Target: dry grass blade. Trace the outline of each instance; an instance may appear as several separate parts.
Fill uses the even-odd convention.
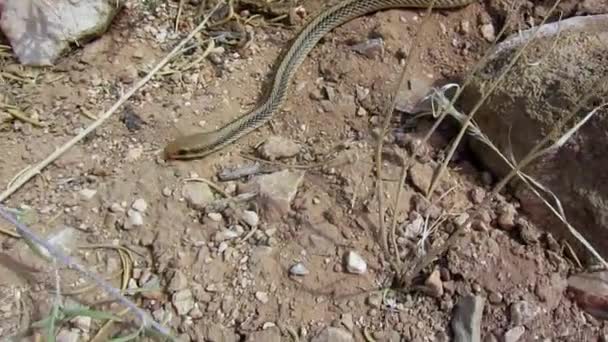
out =
[[[383,249],[387,255],[390,255],[388,240],[388,233],[384,225],[385,216],[383,196],[384,194],[382,176],[382,152],[384,139],[388,132],[391,123],[399,92],[403,87],[405,83],[408,67],[411,63],[413,56],[417,54],[420,43],[421,36],[420,32],[424,31],[424,28],[430,21],[432,10],[437,0],[433,0],[430,4],[427,9],[425,18],[422,23],[420,28],[417,32],[414,40],[412,44],[412,50],[407,56],[398,81],[395,85],[395,90],[393,88],[391,101],[383,113],[384,120],[381,132],[379,136],[375,155],[376,161],[376,190],[378,203],[379,217],[379,232]],[[396,265],[399,265],[401,261],[396,250]],[[397,201],[400,197],[401,186],[398,191]]]

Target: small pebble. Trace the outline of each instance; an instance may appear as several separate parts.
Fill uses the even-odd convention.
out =
[[[357,274],[361,274],[365,273],[367,269],[367,265],[365,261],[360,255],[353,251],[349,251],[347,255],[346,262],[346,270],[350,273]]]
[[[301,263],[297,263],[290,267],[289,272],[291,275],[298,276],[303,276],[309,274],[309,270]]]
[[[490,23],[481,26],[480,30],[483,37],[485,39],[489,42],[493,42],[496,38],[496,35],[494,26]]]
[[[212,213],[208,213],[207,216],[208,218],[215,222],[218,222],[222,220],[223,218],[221,214],[220,213],[210,212]]]
[[[179,316],[186,315],[194,306],[194,299],[192,293],[190,289],[185,289],[174,293],[172,297],[172,303],[176,310]]]
[[[112,203],[109,208],[109,211],[113,213],[120,213],[124,212],[124,210],[122,206],[118,203]]]
[[[488,297],[489,302],[492,304],[498,304],[502,302],[503,297],[500,293],[496,292],[491,292],[489,296]]]
[[[370,295],[367,299],[367,304],[373,308],[379,308],[382,306],[383,298],[382,300],[382,295],[378,294],[372,294],[374,295]]]
[[[444,289],[443,291],[443,286],[440,275],[440,271],[436,269],[429,276],[425,281],[425,285],[428,290],[429,295],[435,298],[439,298],[443,295]]]
[[[127,219],[123,226],[124,230],[128,230],[133,228],[142,226],[144,223],[142,214],[138,211],[131,209],[130,208],[127,212]]]
[[[98,190],[90,189],[82,189],[80,192],[81,197],[85,200],[90,200],[96,195],[97,191]]]
[[[242,218],[248,225],[252,227],[256,227],[259,223],[259,217],[256,212],[248,210],[244,210],[242,214]]]
[[[255,296],[257,300],[264,304],[268,303],[269,299],[268,293],[266,292],[259,291],[255,293]]]
[[[145,200],[143,198],[139,198],[134,201],[131,207],[135,210],[139,211],[140,213],[144,213],[147,209],[147,204]]]
[[[170,197],[172,194],[172,190],[168,187],[164,187],[162,190],[162,195],[166,197]]]
[[[522,326],[517,326],[508,330],[504,335],[503,341],[506,342],[518,342],[525,332],[525,328]]]

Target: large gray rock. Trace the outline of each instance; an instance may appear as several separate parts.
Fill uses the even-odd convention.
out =
[[[608,15],[593,16],[572,18],[542,27],[539,37],[530,46],[501,84],[476,114],[475,119],[481,128],[507,157],[512,152],[516,159],[520,160],[573,110],[580,104],[580,98],[590,92],[598,92],[577,112],[577,122],[595,106],[606,101],[608,92],[605,86],[608,82]],[[563,146],[535,163],[525,171],[554,192],[560,199],[568,219],[604,256],[608,256],[608,157],[606,150],[608,139],[608,111],[603,109],[589,121]],[[468,112],[512,57],[519,46],[530,37],[531,31],[526,32],[509,39],[498,46],[489,62],[462,95],[462,108]],[[534,194],[517,182],[513,182],[523,208],[541,228],[557,228],[553,232],[574,241],[566,229]],[[507,170],[506,164],[483,144],[473,140],[472,147],[483,163],[501,177]],[[562,132],[570,128],[570,123]]]
[[[63,0],[2,0],[0,15],[0,28],[8,39],[16,56],[20,62],[25,65],[41,66],[52,65],[58,57],[68,49],[70,45],[77,42],[81,44],[104,33],[109,26],[115,15],[122,6],[124,0],[81,0],[77,1]]]

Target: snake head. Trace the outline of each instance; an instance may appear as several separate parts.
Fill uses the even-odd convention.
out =
[[[216,149],[218,139],[220,138],[218,132],[202,132],[183,136],[172,141],[167,144],[164,150],[164,156],[166,160],[180,160],[201,158],[215,151]]]

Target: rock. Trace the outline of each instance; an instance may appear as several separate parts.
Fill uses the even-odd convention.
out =
[[[476,113],[475,119],[480,128],[504,155],[511,156],[516,160],[522,160],[535,145],[559,126],[580,103],[579,119],[593,108],[592,103],[604,103],[603,99],[608,98],[608,89],[599,87],[608,76],[608,64],[603,57],[608,54],[608,15],[580,16],[541,26],[534,42],[534,49],[530,49],[517,61],[498,87]],[[576,227],[604,257],[608,257],[608,198],[608,184],[605,180],[605,171],[608,167],[608,154],[597,152],[597,146],[605,146],[608,121],[602,119],[606,112],[605,108],[582,126],[575,135],[558,149],[544,155],[526,168],[526,173],[554,193],[560,200],[569,223]],[[514,55],[523,42],[527,41],[536,28],[515,34],[496,46],[486,66],[473,78],[460,97],[460,105],[465,113],[469,112]],[[568,239],[582,258],[589,255],[564,226],[528,188],[518,180],[513,180],[512,185],[523,209],[538,227],[552,227],[552,233]],[[471,139],[471,147],[480,160],[500,179],[511,170],[495,152],[475,139]],[[572,127],[561,127],[552,139],[552,143]],[[581,99],[586,94],[593,95],[584,104]]]
[[[440,271],[436,268],[429,276],[426,280],[425,282],[425,286],[427,290],[429,295],[435,298],[440,298],[443,294],[443,286],[440,275]]]
[[[234,239],[240,236],[241,235],[237,232],[230,229],[221,229],[221,230],[215,233],[213,237],[213,241],[218,242],[222,242]]]
[[[367,299],[367,304],[371,306],[372,308],[376,308],[377,309],[381,307],[383,302],[383,299],[381,294],[371,294]]]
[[[352,332],[354,328],[354,324],[353,315],[350,313],[345,313],[341,315],[340,323],[345,327],[351,332]]]
[[[115,213],[122,213],[124,212],[124,208],[118,203],[112,203],[108,208],[110,212]]]
[[[147,205],[146,201],[142,198],[139,198],[134,201],[131,207],[135,210],[140,212],[141,213],[145,213],[145,212],[147,209]]]
[[[285,170],[278,172],[258,176],[254,178],[253,182],[259,191],[260,205],[264,210],[268,222],[273,221],[272,218],[279,218],[288,213],[293,199],[297,192],[298,188],[304,177],[304,172],[300,171],[295,171]]]
[[[214,212],[211,212],[207,214],[207,216],[210,220],[214,222],[218,222],[222,221],[223,217],[222,214]]]
[[[419,214],[417,212],[413,212],[410,217],[414,216],[410,223],[406,224],[404,228],[404,233],[407,238],[411,239],[415,239],[422,234],[425,222],[424,218]]]
[[[506,342],[517,342],[523,335],[526,329],[522,326],[517,326],[510,329],[504,334],[503,341]]]
[[[489,42],[493,42],[496,38],[496,34],[494,26],[490,23],[486,24],[484,24],[480,27],[480,31],[483,38],[487,40]]]
[[[210,187],[207,184],[199,182],[187,182],[182,189],[182,195],[185,199],[189,206],[194,209],[203,209],[210,203],[214,200],[214,194]]]
[[[311,339],[311,342],[354,342],[355,340],[350,332],[340,328],[334,327],[327,327],[318,335]]]
[[[481,204],[484,200],[486,196],[486,192],[482,188],[476,187],[473,189],[472,189],[470,197],[471,197],[471,201],[475,204]]]
[[[61,329],[55,338],[55,342],[78,342],[79,340],[79,334],[77,331],[73,330]]]
[[[144,223],[142,214],[138,211],[131,209],[130,208],[127,212],[127,218],[125,222],[124,221],[123,229],[128,230],[138,227],[143,226]]]
[[[567,290],[570,295],[581,308],[599,319],[608,320],[608,271],[601,271],[597,272],[577,274],[567,279],[568,286]]]
[[[98,190],[90,189],[82,189],[79,193],[82,198],[87,201],[90,200],[96,195],[97,191]]]
[[[129,149],[126,154],[125,159],[128,162],[134,162],[139,160],[143,154],[144,151],[142,147],[132,147],[134,148],[129,148]]]
[[[204,317],[204,314],[197,303],[195,303],[194,308],[187,314],[193,319],[200,319]]]
[[[471,29],[470,22],[467,20],[462,20],[460,24],[460,32],[465,35],[470,33]]]
[[[503,295],[501,293],[492,291],[489,295],[488,297],[488,301],[492,304],[496,305],[501,303],[503,299]]]
[[[298,154],[300,150],[300,145],[293,141],[279,136],[270,136],[258,150],[258,151],[262,157],[269,160],[273,160],[292,157]]]
[[[481,323],[484,305],[484,299],[479,296],[467,296],[462,298],[457,305],[451,323],[453,333],[455,342],[481,342]]]
[[[265,292],[259,291],[255,293],[255,298],[263,304],[265,304],[269,302],[269,296],[267,292]]]
[[[247,337],[246,342],[281,342],[281,333],[279,329],[275,326],[263,330],[254,332]]]
[[[512,325],[523,325],[528,323],[532,321],[540,312],[540,308],[526,301],[518,301],[520,302],[513,303],[510,307],[510,317]]]
[[[82,0],[78,1],[62,0],[53,1],[52,6],[35,0],[4,0],[0,20],[0,27],[9,41],[16,56],[21,64],[36,66],[46,66],[53,65],[59,56],[65,52],[74,41],[82,44],[104,33],[123,4],[122,0]]]
[[[77,329],[78,328],[83,334],[88,334],[90,331],[91,326],[92,318],[87,316],[78,316],[71,320],[71,321]]]
[[[434,172],[433,168],[427,163],[415,163],[409,170],[409,175],[413,185],[420,191],[426,194],[430,187],[431,182],[433,178]]]
[[[188,285],[188,281],[185,275],[179,270],[177,270],[173,276],[168,286],[168,290],[172,293],[185,289]]]
[[[500,227],[505,230],[511,230],[515,225],[515,221],[516,209],[512,204],[506,203],[502,205],[498,208],[499,215],[497,219],[497,222]]]
[[[367,269],[367,265],[364,259],[360,255],[353,251],[348,251],[346,258],[346,270],[350,273],[357,274],[361,274],[365,273]]]
[[[259,218],[256,212],[248,210],[244,210],[242,214],[242,219],[251,227],[257,227],[259,223]]]
[[[369,88],[366,88],[359,85],[357,85],[356,88],[356,97],[358,101],[362,101],[365,99],[366,99],[370,92]]]
[[[190,289],[185,289],[175,292],[172,296],[172,303],[178,315],[186,315],[189,311],[193,309],[194,305],[194,300]]]
[[[173,191],[168,187],[164,187],[161,192],[164,197],[171,197],[173,193]]]
[[[373,58],[377,56],[382,56],[384,53],[384,43],[383,39],[379,38],[373,38],[361,43],[352,46],[353,51],[358,53],[369,58]]]
[[[302,276],[307,275],[310,273],[308,269],[301,263],[297,263],[293,265],[292,265],[289,270],[289,273],[294,276]]]

